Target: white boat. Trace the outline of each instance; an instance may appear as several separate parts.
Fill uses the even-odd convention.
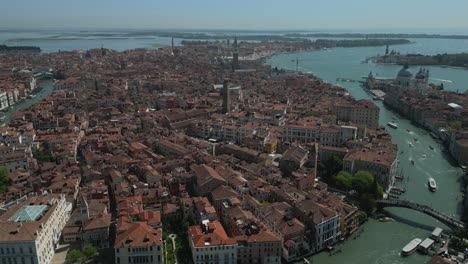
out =
[[[397,129],[398,128],[398,124],[396,122],[392,121],[390,122],[388,122],[387,125],[392,128]]]
[[[417,238],[414,239],[406,245],[405,246],[402,250],[402,254],[405,256],[407,256],[411,254],[416,250],[418,246],[422,241],[421,239]]]
[[[428,183],[428,187],[430,191],[435,192],[437,188],[437,186],[435,180],[431,177],[430,179],[429,177]]]

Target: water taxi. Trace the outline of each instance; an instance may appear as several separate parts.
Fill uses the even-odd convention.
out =
[[[428,183],[428,187],[431,192],[435,192],[437,188],[437,186],[435,180],[431,177],[430,179],[429,177]]]
[[[416,250],[418,246],[422,241],[421,239],[417,238],[414,239],[406,245],[405,246],[402,250],[402,254],[403,256],[407,256],[411,254]]]
[[[398,128],[398,124],[396,122],[392,121],[390,122],[388,122],[387,125],[392,128],[397,129]]]

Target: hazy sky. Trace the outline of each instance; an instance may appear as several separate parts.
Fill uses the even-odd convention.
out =
[[[2,0],[0,11],[0,28],[123,28],[184,29],[367,29],[417,29],[468,28],[468,0],[325,0],[167,0]]]

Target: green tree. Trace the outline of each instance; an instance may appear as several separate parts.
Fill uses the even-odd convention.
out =
[[[462,128],[462,122],[459,120],[451,120],[453,121],[449,121],[449,126],[453,129],[458,129]]]
[[[375,176],[373,176],[374,179],[371,188],[371,192],[374,196],[376,198],[381,198],[383,195],[383,188],[382,186]]]
[[[329,183],[333,182],[333,178],[337,173],[341,171],[343,166],[342,161],[338,156],[333,155],[328,158],[328,159],[324,160],[320,165],[319,163],[319,169],[321,172],[321,176],[324,178],[325,182]]]
[[[340,171],[337,175],[335,179],[335,181],[338,187],[340,187],[346,190],[350,189],[352,187],[352,183],[353,177],[349,172],[344,171]]]
[[[372,194],[366,193],[364,194],[362,194],[359,199],[359,204],[361,209],[368,214],[371,214],[376,206],[376,202]]]
[[[83,252],[84,256],[88,259],[93,259],[97,254],[97,249],[92,245],[88,243],[84,245]]]
[[[51,153],[46,149],[39,149],[35,151],[33,151],[33,155],[36,159],[39,164],[41,164],[45,162],[52,162],[53,160]]]
[[[5,167],[0,167],[0,193],[3,193],[7,191],[8,190],[9,180],[8,174],[8,169]]]
[[[70,251],[67,256],[69,262],[72,263],[80,263],[83,257],[83,254],[77,249],[73,249],[75,250]]]
[[[363,194],[371,191],[372,185],[374,181],[374,176],[368,172],[366,171],[358,171],[354,176],[352,180],[352,186],[358,193]]]

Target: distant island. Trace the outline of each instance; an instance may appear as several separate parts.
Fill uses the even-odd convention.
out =
[[[359,33],[305,33],[307,34],[301,33],[292,33],[283,35],[286,37],[292,37],[301,38],[305,37],[324,38],[331,38],[335,37],[346,38],[387,38],[385,39],[392,38],[417,38],[438,39],[468,39],[468,35],[452,35],[430,34],[405,34],[383,33],[373,33],[369,34]]]
[[[323,39],[319,39],[314,41],[306,39],[291,39],[288,41],[282,41],[282,42],[300,45],[304,48],[309,49],[331,48],[338,47],[355,47],[374,46],[397,45],[403,44],[407,44],[412,43],[408,40],[404,39],[370,39],[348,40],[339,40]],[[209,41],[199,40],[184,40],[180,43],[185,46],[205,45]]]
[[[0,54],[5,53],[40,53],[41,51],[42,50],[38,47],[32,46],[12,46],[0,45]]]
[[[410,54],[402,55],[398,53],[392,51],[391,53],[384,55],[371,58],[371,60],[377,63],[388,63],[402,65],[430,65],[441,66],[458,67],[462,67],[468,69],[468,53],[450,54],[427,55],[417,54]]]

